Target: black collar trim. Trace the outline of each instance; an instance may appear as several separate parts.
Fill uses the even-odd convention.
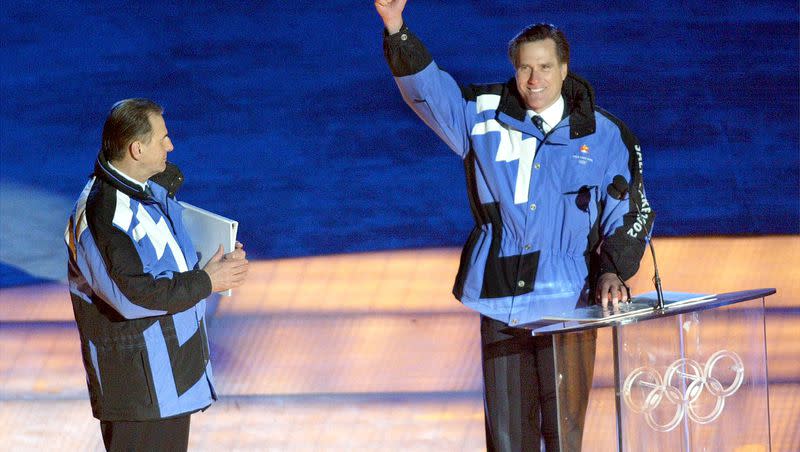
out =
[[[562,94],[565,100],[565,110],[569,113],[570,138],[574,139],[589,135],[596,131],[596,123],[594,115],[595,103],[593,89],[587,81],[571,72],[569,72],[562,86]],[[505,84],[498,108],[498,113],[502,112],[515,119],[522,122],[526,121],[526,108],[517,89],[516,81],[513,77]]]
[[[108,162],[102,152],[100,152],[95,162],[94,175],[129,196],[141,201],[152,201],[152,199],[140,186],[132,184],[123,176],[109,166]],[[155,183],[162,186],[167,190],[168,196],[173,197],[183,182],[183,175],[177,166],[167,161],[166,169],[161,173],[157,174],[150,178],[151,183]]]

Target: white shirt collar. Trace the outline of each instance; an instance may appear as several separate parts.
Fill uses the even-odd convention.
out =
[[[146,183],[139,182],[139,181],[129,176],[117,168],[113,166],[110,162],[107,162],[108,166],[120,175],[126,179],[130,182],[135,184],[140,187],[141,187],[142,190],[146,190]]]
[[[537,113],[532,110],[527,110],[528,117],[529,119],[536,115],[540,115],[544,122],[543,127],[547,133],[560,122],[563,115],[565,102],[563,96],[559,96],[555,103],[540,113]]]

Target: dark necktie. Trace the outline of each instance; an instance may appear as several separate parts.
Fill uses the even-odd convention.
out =
[[[542,117],[538,115],[534,115],[531,119],[534,124],[542,133],[542,134],[546,135],[543,125],[544,122]]]

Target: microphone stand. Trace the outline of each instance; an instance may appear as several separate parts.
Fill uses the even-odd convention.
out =
[[[663,313],[665,309],[665,304],[660,277],[657,265],[655,252],[654,249],[652,235],[648,232],[649,239],[648,244],[649,244],[654,264],[654,275],[653,280],[657,294],[657,304],[653,309]]]
[[[652,234],[648,229],[646,225],[646,221],[643,221],[642,225],[649,240],[648,241],[654,265],[654,275],[652,281],[655,287],[657,295],[657,304],[653,309],[662,313],[665,311],[665,301],[663,295],[662,286],[657,264],[655,251],[654,250]],[[640,219],[642,216],[641,212],[637,204],[634,202],[633,204],[636,209]]]

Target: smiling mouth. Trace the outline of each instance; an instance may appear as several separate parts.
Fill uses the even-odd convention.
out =
[[[545,88],[543,86],[542,88],[538,88],[534,89],[535,88],[530,88],[528,89],[529,93],[534,94],[538,94],[544,92]]]

